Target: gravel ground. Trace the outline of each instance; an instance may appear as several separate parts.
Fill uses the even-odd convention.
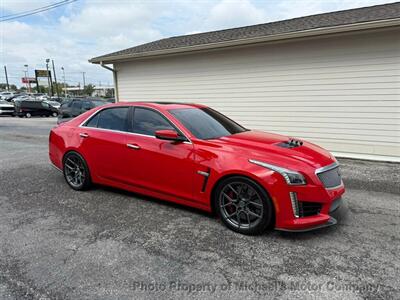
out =
[[[47,154],[48,130],[56,123],[54,118],[40,118],[24,119],[0,117],[0,299],[166,299],[191,297],[195,299],[222,298],[339,299],[400,299],[400,293],[400,195],[398,187],[382,177],[398,181],[399,165],[346,160],[341,161],[347,190],[346,205],[341,212],[342,218],[337,226],[303,234],[292,234],[273,231],[257,237],[248,237],[229,231],[215,218],[199,211],[126,192],[100,186],[88,192],[75,192],[67,186],[61,174],[49,165]]]

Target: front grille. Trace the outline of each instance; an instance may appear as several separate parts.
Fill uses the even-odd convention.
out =
[[[299,208],[299,217],[305,217],[310,216],[317,215],[320,213],[322,206],[322,204],[321,203],[311,202],[306,202],[300,201],[298,202]]]
[[[332,188],[341,185],[342,181],[339,169],[339,166],[337,166],[333,168],[323,172],[317,173],[317,175],[326,188]]]

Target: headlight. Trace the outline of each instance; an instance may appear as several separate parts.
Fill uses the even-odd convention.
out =
[[[263,162],[257,160],[249,159],[249,162],[269,169],[274,171],[277,172],[283,176],[287,184],[292,185],[305,185],[306,181],[303,175],[295,171],[290,170],[277,166]]]

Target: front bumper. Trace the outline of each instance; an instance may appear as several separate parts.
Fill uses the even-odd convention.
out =
[[[312,217],[302,218],[296,219],[301,221],[294,224],[295,228],[288,229],[286,228],[275,228],[276,230],[290,232],[304,232],[311,231],[335,225],[338,223],[337,219],[341,218],[342,211],[344,207],[343,204],[344,200],[341,196],[332,202],[331,207],[329,211],[329,215],[321,215],[320,214],[321,218]]]
[[[337,223],[336,216],[334,216],[334,212],[339,209],[342,203],[342,196],[345,191],[343,184],[333,189],[327,189],[322,186],[318,185],[290,186],[280,185],[280,189],[273,192],[272,197],[276,211],[276,216],[275,227],[277,230],[290,231],[306,231],[313,230],[334,225]],[[294,211],[290,194],[295,194],[299,203],[302,202],[310,204],[316,204],[320,205],[320,209],[314,214],[296,216]]]

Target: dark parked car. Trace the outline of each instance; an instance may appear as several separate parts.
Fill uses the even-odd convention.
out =
[[[67,121],[93,108],[107,104],[108,102],[102,100],[94,99],[89,99],[73,98],[75,99],[70,99],[63,101],[59,110],[58,123],[66,122]]]
[[[14,106],[15,104],[15,115],[21,117],[25,117],[29,118],[33,116],[52,116],[56,117],[58,114],[58,110],[47,103],[42,101],[38,101],[27,100],[23,101],[15,101]]]

